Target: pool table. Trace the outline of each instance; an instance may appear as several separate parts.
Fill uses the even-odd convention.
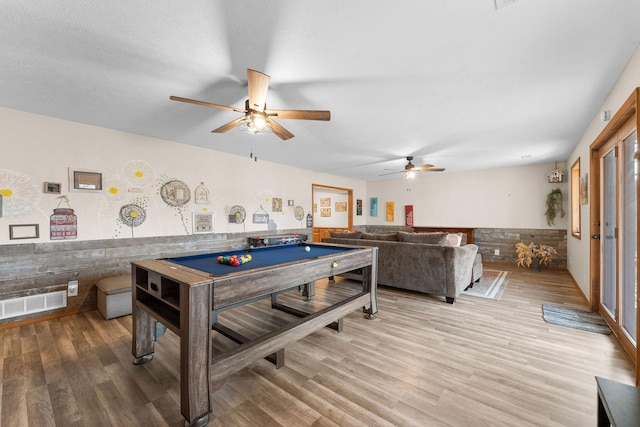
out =
[[[189,256],[132,262],[132,313],[133,317],[132,350],[135,364],[143,364],[153,360],[155,321],[161,322],[180,337],[181,412],[188,425],[198,426],[207,424],[211,412],[210,395],[222,386],[229,375],[261,358],[271,358],[278,368],[284,364],[284,347],[332,323],[340,331],[343,317],[360,308],[371,318],[377,311],[376,291],[377,275],[377,248],[309,243],[273,246]],[[318,311],[309,313],[286,307],[277,302],[277,295],[299,288],[308,300],[314,293],[313,281],[355,270],[363,269],[362,289],[353,295]],[[258,338],[248,339],[219,323],[218,313],[270,297],[273,307],[293,315],[290,323]],[[210,344],[212,333],[221,333],[239,345],[227,351],[213,352]],[[222,264],[217,261],[218,256],[242,255],[251,254],[252,260],[238,266]]]

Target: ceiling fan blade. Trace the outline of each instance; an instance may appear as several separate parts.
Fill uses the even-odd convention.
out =
[[[421,172],[440,172],[445,171],[445,168],[431,168],[429,169],[421,170]]]
[[[404,171],[398,171],[382,174],[377,176],[383,176],[393,174],[405,172],[407,171],[402,170]]]
[[[246,113],[246,110],[228,106],[217,104],[207,102],[174,96],[170,96],[171,100],[189,103],[210,107],[215,108],[233,111],[242,113]]]
[[[294,135],[286,129],[276,122],[274,120],[270,119],[268,121],[273,132],[275,134],[283,140],[286,140],[291,138],[295,136]]]
[[[412,168],[411,170],[418,172],[424,171],[428,169],[430,169],[434,167],[434,165],[430,164],[427,164]]]
[[[280,119],[291,119],[314,120],[318,120],[329,121],[331,117],[330,111],[324,110],[265,110],[265,114],[270,116],[274,116]]]
[[[247,69],[249,100],[249,108],[262,112],[265,108],[266,99],[270,78],[268,75],[254,70]]]
[[[211,131],[213,133],[223,133],[228,131],[236,127],[245,120],[245,117],[243,116],[219,127]]]

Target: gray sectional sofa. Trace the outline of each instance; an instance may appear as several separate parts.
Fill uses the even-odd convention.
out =
[[[378,284],[436,295],[445,297],[447,302],[453,304],[457,296],[475,281],[479,280],[482,274],[482,265],[477,245],[471,244],[463,244],[465,239],[461,236],[457,243],[446,233],[411,233],[400,231],[395,233],[381,234],[371,234],[363,232],[347,233],[332,233],[330,238],[321,239],[323,243],[378,247]],[[451,243],[460,244],[452,247]]]

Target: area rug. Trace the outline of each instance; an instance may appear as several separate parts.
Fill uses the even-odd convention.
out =
[[[593,332],[604,334],[611,334],[610,329],[602,317],[599,313],[565,307],[544,304],[542,305],[543,319],[548,323],[573,328]]]
[[[496,300],[500,300],[508,282],[507,277],[509,272],[489,269],[483,269],[483,274],[481,278],[478,282],[474,283],[472,288],[469,288],[461,294],[476,297]]]

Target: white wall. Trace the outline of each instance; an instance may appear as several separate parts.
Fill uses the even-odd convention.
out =
[[[414,225],[419,226],[513,228],[547,228],[545,213],[546,195],[555,188],[560,188],[563,194],[563,208],[566,214],[564,218],[557,216],[553,228],[563,229],[568,227],[569,215],[568,206],[569,196],[568,183],[554,184],[548,183],[547,174],[554,169],[555,163],[459,173],[422,173],[414,180],[391,180],[371,181],[367,183],[367,198],[378,197],[379,211],[377,217],[369,217],[369,199],[365,200],[367,224],[376,225],[404,225],[404,205],[414,205]],[[395,201],[395,222],[386,222],[385,207],[388,201]],[[558,166],[566,172],[566,165],[558,162]]]
[[[609,110],[612,116],[630,96],[634,89],[640,86],[640,45],[639,45],[596,115],[587,128],[568,160],[569,165],[573,164],[579,156],[581,160],[581,174],[589,171],[590,152],[589,147],[608,123],[601,121],[600,115],[602,111]],[[589,267],[590,257],[590,219],[589,214],[591,201],[589,196],[589,204],[582,205],[581,220],[582,239],[568,237],[568,269],[580,287],[585,296],[590,299],[590,271]],[[570,229],[567,233],[570,237]]]
[[[267,229],[266,224],[252,224],[252,215],[262,205],[280,229],[306,227],[306,221],[297,221],[294,216],[294,207],[303,206],[306,215],[311,209],[312,183],[353,189],[354,198],[365,198],[366,182],[295,168],[191,146],[8,109],[0,108],[0,121],[3,130],[0,163],[0,194],[11,186],[11,197],[4,197],[5,209],[10,202],[17,206],[34,206],[28,213],[11,216],[5,214],[0,220],[0,244],[49,242],[49,217],[60,201],[56,195],[42,193],[43,182],[59,182],[78,218],[78,240],[108,239],[122,237],[137,237],[192,234],[191,214],[206,209],[214,212],[214,232],[262,231]],[[69,192],[68,167],[103,172],[106,190],[96,193]],[[175,178],[186,183],[191,191],[192,201],[179,208],[167,206],[159,194],[160,185]],[[143,224],[132,229],[118,222],[120,207],[131,202],[144,203],[148,217]],[[39,224],[40,239],[9,240],[9,224]],[[228,224],[229,207],[240,204],[246,211],[247,218],[244,224]],[[209,205],[194,204],[193,191],[202,181],[208,188],[211,200]],[[272,212],[272,198],[282,198],[282,213]],[[137,170],[143,171],[142,177],[136,179],[132,173]],[[128,192],[132,188],[139,188],[143,192]],[[293,208],[287,205],[287,200],[294,200]],[[354,217],[354,221],[364,221],[364,217]],[[107,188],[118,189],[115,195]]]

